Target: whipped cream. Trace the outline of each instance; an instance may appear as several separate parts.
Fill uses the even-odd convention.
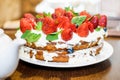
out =
[[[73,33],[73,35],[72,39],[68,41],[64,41],[61,37],[61,34],[58,35],[58,39],[51,42],[55,42],[58,43],[54,46],[57,48],[65,48],[70,44],[74,45],[78,44],[82,44],[79,42],[82,40],[88,42],[97,41],[97,37],[98,39],[100,36],[101,40],[99,41],[99,45],[102,41],[103,39],[104,41],[104,35],[105,35],[108,33],[106,32],[102,29],[99,31],[93,30],[95,31],[91,33],[90,31],[89,34],[87,37],[81,37],[79,36],[75,33]],[[32,30],[33,33],[41,34],[41,38],[36,42],[34,42],[37,47],[40,47],[38,46],[42,47],[46,46],[48,42],[49,43],[48,39],[47,41],[46,38],[46,34],[45,34],[41,31]],[[16,38],[20,38],[21,40],[22,33],[19,29],[16,34],[15,33]],[[57,42],[63,42],[66,44],[60,44]]]

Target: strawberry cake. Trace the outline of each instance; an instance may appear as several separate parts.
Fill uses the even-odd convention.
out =
[[[107,26],[107,19],[106,15],[97,14],[93,15],[90,14],[86,11],[82,11],[78,13],[74,12],[74,10],[68,7],[64,8],[66,9],[58,8],[56,8],[54,12],[55,13],[45,13],[45,12],[37,14],[36,16],[31,15],[33,14],[28,13],[24,14],[23,18],[20,19],[20,29],[17,31],[16,36],[18,38],[25,40],[25,44],[20,47],[19,53],[23,55],[28,58],[36,60],[40,60],[50,62],[69,62],[83,60],[86,58],[88,59],[93,57],[99,55],[102,48],[104,44],[104,38],[106,37],[107,31],[106,24]]]

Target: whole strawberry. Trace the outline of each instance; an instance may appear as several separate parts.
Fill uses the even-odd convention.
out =
[[[65,29],[64,29],[61,34],[61,36],[64,41],[68,41],[68,40],[72,39],[73,33],[71,29],[69,28]]]
[[[107,25],[107,16],[105,15],[101,15],[99,20],[99,24],[98,25],[102,27],[106,27]]]
[[[55,11],[54,15],[58,18],[58,17],[63,16],[64,16],[65,12],[65,10],[61,8],[56,8]]]
[[[25,13],[24,16],[24,18],[32,19],[36,19],[35,18],[32,14],[28,13]]]
[[[22,18],[20,21],[20,29],[23,33],[27,30],[31,30],[32,28],[32,24],[31,24],[29,19],[25,18]]]
[[[94,25],[94,29],[96,29],[98,25],[99,20],[98,17],[99,16],[93,16],[91,20],[89,21]]]
[[[29,19],[29,22],[32,26],[34,30],[35,28],[36,22],[36,18],[31,14],[29,13],[25,13],[24,15],[24,19],[25,18]]]
[[[55,24],[54,20],[48,17],[45,17],[43,21],[42,30],[46,35],[49,34],[50,34],[57,31],[57,26]]]

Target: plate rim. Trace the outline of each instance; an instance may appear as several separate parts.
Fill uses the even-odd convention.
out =
[[[102,45],[107,47],[111,50],[110,51],[108,50],[110,52],[106,53],[110,55],[106,55],[108,56],[103,58],[104,59],[97,60],[91,63],[84,64],[80,65],[82,64],[69,64],[68,62],[64,63],[58,62],[49,62],[37,60],[33,60],[29,58],[30,59],[23,57],[21,57],[19,53],[19,59],[25,62],[36,65],[49,67],[60,68],[68,68],[81,67],[87,66],[95,64],[102,62],[106,60],[110,57],[111,57],[113,53],[113,49],[112,45],[105,41],[104,42],[105,45]],[[96,57],[97,57],[97,56],[96,55]]]

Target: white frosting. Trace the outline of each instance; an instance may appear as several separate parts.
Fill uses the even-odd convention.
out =
[[[73,33],[73,36],[71,40],[67,41],[62,40],[61,35],[60,33],[58,36],[58,40],[55,40],[51,42],[55,42],[58,43],[54,46],[57,48],[65,48],[69,45],[67,44],[73,44],[74,45],[79,43],[80,44],[79,40],[80,42],[82,40],[88,42],[97,41],[97,38],[100,37],[102,39],[104,39],[103,35],[106,35],[106,32],[102,29],[99,31],[97,31],[93,30],[95,31],[91,33],[90,31],[89,34],[87,37],[81,37],[79,36],[75,33]],[[38,47],[39,46],[43,47],[46,46],[49,41],[47,40],[46,39],[46,35],[41,31],[32,30],[33,34],[34,33],[40,34],[39,33],[41,34],[41,38],[36,42],[35,43],[36,46]],[[20,30],[18,30],[16,34],[16,38],[20,38],[22,34]],[[60,44],[57,42],[63,42],[66,44]]]
[[[47,51],[43,51],[44,54],[43,55],[45,61],[52,61],[54,59],[52,58],[59,55],[55,53],[48,53]]]

